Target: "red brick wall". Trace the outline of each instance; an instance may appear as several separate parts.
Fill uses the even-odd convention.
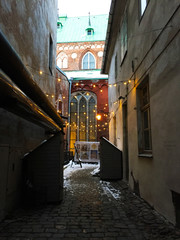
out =
[[[82,59],[85,54],[89,51],[93,54],[96,60],[96,69],[101,69],[102,61],[102,55],[99,56],[100,51],[102,54],[104,50],[104,41],[99,41],[95,42],[87,42],[65,43],[58,43],[57,46],[57,53],[56,60],[58,60],[60,52],[61,53],[67,54],[66,55],[68,59],[68,64],[67,68],[60,68],[64,71],[75,71],[82,70]],[[108,80],[94,80],[90,79],[88,80],[78,81],[80,85],[76,86],[77,81],[72,83],[72,88],[71,92],[82,91],[89,91],[95,93],[97,97],[97,113],[100,113],[102,117],[100,121],[97,121],[97,138],[98,142],[101,136],[105,137],[109,140],[108,117],[109,110],[108,103]],[[72,54],[76,54],[76,58],[72,58]],[[95,85],[95,87],[92,86]]]
[[[61,72],[57,69],[56,70],[56,85],[55,102],[55,106],[57,110],[61,117],[62,116],[66,118],[63,118],[66,128],[65,126],[64,130],[65,134],[64,138],[66,142],[67,140],[67,129],[68,117],[68,113],[69,95],[69,82],[66,76]]]
[[[104,48],[104,41],[101,41],[97,42],[87,42],[69,43],[58,43],[57,46],[57,58],[58,60],[58,55],[62,52],[66,54],[68,58],[68,68],[60,68],[64,71],[80,70],[82,69],[81,65],[82,59],[85,53],[89,51],[93,54],[96,60],[96,69],[101,69],[102,59],[102,55],[100,58],[98,55],[99,52],[103,52]],[[76,52],[77,56],[74,60],[72,57],[72,54]]]

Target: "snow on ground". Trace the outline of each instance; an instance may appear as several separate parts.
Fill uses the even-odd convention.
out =
[[[82,163],[82,169],[80,165],[81,164],[77,164],[73,163],[73,165],[71,161],[70,162],[68,165],[64,166],[64,177],[67,178],[73,173],[76,171],[79,171],[85,169],[92,168],[96,168],[93,170],[94,174],[97,170],[95,169],[99,169],[99,164],[87,163]]]
[[[70,181],[68,181],[68,180],[73,173],[77,171],[82,171],[83,169],[94,168],[94,169],[91,173],[92,177],[95,176],[99,176],[100,169],[100,165],[98,164],[86,163],[82,163],[82,169],[80,165],[81,164],[75,164],[71,162],[68,165],[64,166],[64,186],[70,190],[71,189],[72,189]],[[113,187],[110,182],[106,181],[104,181],[100,180],[100,183],[105,194],[109,196],[112,196],[114,199],[119,200],[121,197],[121,192]]]
[[[111,183],[106,181],[100,181],[100,182],[105,193],[105,194],[110,195],[115,199],[118,200],[121,198],[121,192],[113,187],[112,185],[111,187]]]

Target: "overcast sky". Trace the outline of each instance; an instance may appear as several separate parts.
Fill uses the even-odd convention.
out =
[[[109,12],[111,1],[112,0],[58,0],[58,6],[60,15],[63,14],[68,14],[66,15],[70,17],[75,16],[87,16],[90,11],[91,16],[92,15],[106,14],[110,13]]]

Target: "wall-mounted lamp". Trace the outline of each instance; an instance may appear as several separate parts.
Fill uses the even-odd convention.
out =
[[[97,120],[101,120],[101,115],[99,114],[96,115]]]
[[[117,99],[122,100],[120,99],[125,99],[125,97],[121,96]]]

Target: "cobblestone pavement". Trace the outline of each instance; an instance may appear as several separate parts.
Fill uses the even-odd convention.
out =
[[[111,182],[100,181],[99,177],[94,177],[90,174],[95,167],[91,165],[87,167],[72,169],[72,172],[66,178],[65,183],[64,198],[63,202],[57,205],[49,205],[20,209],[0,223],[0,240],[77,240],[83,239],[88,240],[163,240],[171,240],[176,239],[180,240],[180,231],[167,222],[152,209],[141,199],[136,196],[130,191],[125,183],[121,181]]]

